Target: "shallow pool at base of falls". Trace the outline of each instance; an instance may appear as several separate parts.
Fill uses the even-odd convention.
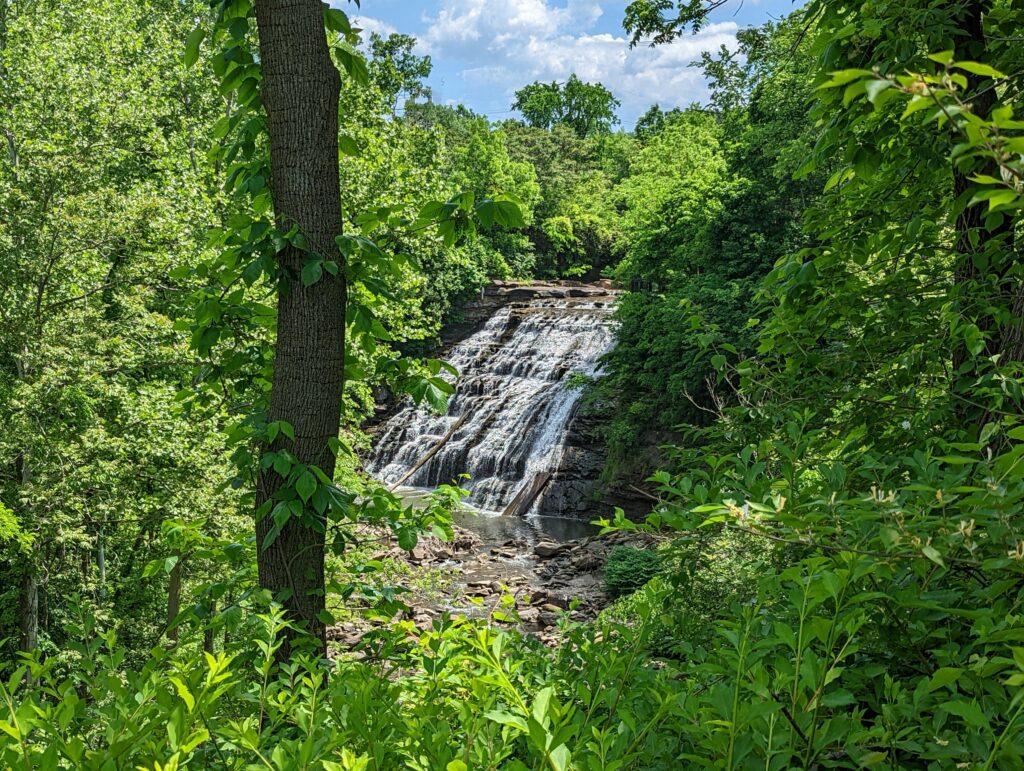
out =
[[[453,519],[454,523],[475,533],[480,537],[485,547],[499,546],[509,541],[524,540],[529,544],[545,541],[565,542],[597,534],[601,528],[584,520],[569,518],[529,515],[521,517],[503,516],[497,512],[476,509],[467,505],[462,510],[455,513]],[[427,488],[402,487],[394,490],[405,502],[415,504],[426,499],[430,492]]]
[[[564,542],[578,539],[597,534],[600,528],[585,521],[576,519],[530,515],[525,517],[502,516],[498,514],[484,514],[458,513],[454,519],[455,523],[476,533],[486,543],[497,543],[518,539],[525,539],[529,542],[546,541]]]
[[[498,544],[523,538],[529,543],[535,543],[539,541],[573,541],[597,534],[599,527],[581,519],[569,519],[562,517],[541,517],[537,516],[513,517],[504,517],[499,514],[474,514],[458,513],[455,518],[455,523],[476,533],[485,544]]]

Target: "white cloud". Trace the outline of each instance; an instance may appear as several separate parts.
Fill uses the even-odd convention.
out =
[[[551,6],[547,0],[517,0],[513,2],[490,0],[442,0],[437,16],[424,18],[428,28],[422,42],[426,50],[449,55],[472,57],[488,53],[480,49],[481,43],[488,47],[509,48],[532,37],[543,37],[572,26],[588,27],[601,16],[601,3],[596,0],[571,0],[563,7]]]
[[[586,81],[602,81],[622,102],[621,113],[627,126],[654,101],[669,108],[707,99],[707,90],[701,72],[687,66],[699,58],[701,51],[716,51],[722,44],[735,49],[736,22],[710,24],[697,35],[685,35],[672,43],[655,48],[639,47],[631,50],[624,34],[590,32],[602,13],[600,0],[570,0],[564,5],[555,5],[549,0],[520,0],[516,2],[489,0],[442,0],[437,14],[423,18],[427,30],[421,37],[421,50],[439,59],[458,60],[462,65],[461,76],[467,89],[477,92],[486,87],[497,103],[511,103],[515,89],[535,80],[564,80],[573,72]]]
[[[397,28],[382,20],[367,16],[355,16],[351,19],[353,26],[363,30],[362,38],[367,44],[370,38],[370,33],[376,33],[385,38],[389,35],[398,32]]]

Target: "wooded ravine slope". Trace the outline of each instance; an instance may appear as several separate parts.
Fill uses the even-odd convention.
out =
[[[14,769],[587,770],[649,769],[1024,768],[1024,282],[1020,226],[1024,195],[1024,6],[1007,0],[945,0],[855,4],[815,0],[780,21],[739,31],[736,44],[693,63],[710,85],[709,103],[649,111],[633,126],[620,126],[613,92],[579,78],[523,84],[503,122],[431,99],[431,63],[409,35],[361,32],[344,10],[312,0],[0,0],[0,767]],[[604,519],[603,531],[643,532],[650,549],[614,548],[603,573],[611,605],[590,622],[562,613],[553,647],[520,628],[518,610],[530,600],[509,590],[476,618],[442,612],[426,627],[409,620],[408,594],[434,579],[380,553],[381,540],[411,553],[424,538],[451,538],[464,492],[455,478],[414,506],[364,472],[369,426],[384,395],[444,413],[456,373],[439,355],[441,337],[492,280],[605,282],[623,290],[614,312],[615,343],[597,376],[568,375],[606,450],[605,482],[640,486],[652,509],[646,520]],[[633,0],[622,23],[633,46],[662,46],[702,28],[720,2]],[[376,622],[353,650],[328,642],[331,628],[357,616]]]

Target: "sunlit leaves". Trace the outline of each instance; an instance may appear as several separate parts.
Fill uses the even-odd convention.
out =
[[[325,3],[323,7],[323,13],[325,25],[327,29],[340,35],[346,38],[350,37],[354,32],[347,14],[339,9],[330,7]]]
[[[198,61],[200,46],[205,37],[205,30],[201,27],[194,29],[187,39],[183,60],[185,68],[191,68]]]
[[[353,81],[362,86],[369,85],[369,72],[363,55],[350,43],[346,41],[339,41],[333,48],[334,54],[344,70]]]
[[[520,203],[510,197],[500,197],[495,200],[484,200],[476,207],[475,212],[482,227],[489,228],[495,225],[512,228],[518,228],[525,227]]]
[[[609,132],[612,126],[619,122],[615,110],[621,103],[606,87],[599,83],[586,83],[572,73],[564,84],[556,82],[548,83],[534,82],[517,91],[513,108],[521,113],[529,125],[549,129],[561,124],[569,125],[580,138]]]

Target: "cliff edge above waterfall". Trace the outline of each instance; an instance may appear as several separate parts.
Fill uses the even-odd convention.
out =
[[[445,348],[459,342],[475,332],[499,310],[513,303],[519,303],[539,299],[586,299],[615,301],[622,291],[614,287],[611,281],[603,280],[588,283],[564,280],[547,282],[494,280],[485,285],[479,295],[458,305],[455,321],[447,325],[441,332],[442,343]]]

